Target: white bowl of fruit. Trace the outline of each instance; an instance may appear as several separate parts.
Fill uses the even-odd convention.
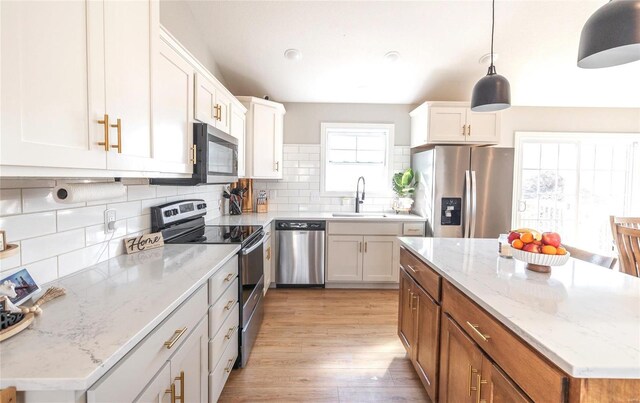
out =
[[[509,232],[508,240],[512,248],[512,255],[516,259],[527,263],[527,269],[534,271],[546,273],[550,272],[552,266],[560,266],[565,264],[570,258],[570,253],[561,245],[561,238],[559,234],[554,232],[547,232],[541,233],[535,230],[528,228],[523,228]]]

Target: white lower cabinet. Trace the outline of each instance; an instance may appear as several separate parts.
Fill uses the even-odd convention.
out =
[[[363,243],[363,236],[335,235],[330,235],[327,239],[327,281],[346,282],[357,282],[362,281]]]
[[[208,401],[208,319],[205,317],[194,331],[180,348],[176,352],[170,361],[171,375],[172,382],[169,388],[172,397],[172,401],[179,400],[182,402],[192,402],[196,403]]]
[[[168,361],[134,401],[134,403],[171,403],[171,392],[167,385],[171,385],[171,373],[170,364]],[[170,393],[167,393],[168,389]]]
[[[209,375],[209,393],[210,401],[214,402],[218,400],[231,371],[233,368],[234,364],[238,357],[238,337],[234,336],[222,355],[217,365]]]
[[[399,260],[399,248],[397,244],[397,238],[394,236],[363,236],[364,245],[362,278],[364,282],[391,282],[398,281],[398,265],[394,263]]]

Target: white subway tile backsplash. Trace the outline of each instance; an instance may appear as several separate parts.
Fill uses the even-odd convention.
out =
[[[141,213],[141,201],[133,201],[131,202],[125,202],[119,203],[107,204],[107,209],[116,209],[116,220],[124,219],[140,215]]]
[[[57,212],[57,231],[64,231],[98,224],[104,222],[104,212],[106,209],[106,205],[98,205],[96,206],[84,207],[71,209],[59,210]]]
[[[57,270],[57,258],[55,257],[50,258],[35,262],[25,265],[21,265],[3,274],[9,275],[24,268],[26,268],[32,276],[36,283],[41,284],[47,283],[53,281],[58,277]]]
[[[127,195],[127,199],[130,201],[147,199],[156,198],[156,186],[140,185],[136,185],[134,186],[128,186]]]
[[[85,229],[86,246],[88,246],[107,241],[114,238],[121,237],[127,234],[127,219],[123,220],[119,220],[115,222],[115,231],[112,233],[105,233],[104,224],[100,224],[87,227]]]
[[[311,154],[312,153],[320,153],[320,145],[301,145],[297,148],[299,148],[299,153]]]
[[[150,230],[151,226],[151,216],[149,214],[135,217],[127,219],[127,233],[146,231]]]
[[[14,255],[0,259],[0,272],[3,272],[19,266],[21,262],[20,253],[19,253],[14,254]],[[16,244],[20,247],[20,242],[13,242],[11,243]]]
[[[291,182],[287,184],[289,190],[290,189],[309,189],[309,184],[307,183],[297,183]]]
[[[71,252],[63,254],[58,256],[58,275],[62,277],[66,275],[71,274],[82,269],[104,261],[109,258],[108,249],[108,243],[105,242],[87,247]]]
[[[0,226],[6,233],[7,241],[15,241],[50,234],[56,232],[56,215],[55,211],[48,212],[8,216],[0,218]]]
[[[22,241],[21,246],[21,254],[22,264],[26,264],[52,257],[71,251],[85,247],[85,233],[84,229],[77,229],[43,236]]]
[[[85,206],[85,202],[79,203],[59,203],[54,200],[51,188],[35,188],[31,189],[22,189],[22,209],[23,213],[28,213],[78,207]]]
[[[285,144],[283,148],[285,154],[298,153],[299,151],[299,146],[295,145],[289,145]]]
[[[0,216],[19,214],[22,212],[21,193],[20,189],[4,189],[0,191]]]
[[[173,196],[177,195],[177,186],[156,186],[156,196],[158,197],[162,197]]]

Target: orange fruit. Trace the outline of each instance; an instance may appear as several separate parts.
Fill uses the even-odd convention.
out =
[[[542,253],[544,254],[551,255],[555,255],[557,254],[557,250],[554,246],[550,245],[544,245],[542,248]]]
[[[528,232],[526,232],[521,234],[520,239],[524,244],[528,244],[534,241],[534,237],[532,233]]]
[[[559,246],[556,250],[556,254],[559,255],[566,255],[567,252],[565,248],[561,246]]]
[[[512,242],[511,246],[516,249],[522,249],[524,245],[524,244],[520,239],[516,239]]]

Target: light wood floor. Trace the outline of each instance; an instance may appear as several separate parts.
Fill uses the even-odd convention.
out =
[[[397,335],[398,290],[362,290],[270,289],[265,299],[265,318],[246,368],[232,372],[220,398],[220,402],[350,402],[429,401]]]

